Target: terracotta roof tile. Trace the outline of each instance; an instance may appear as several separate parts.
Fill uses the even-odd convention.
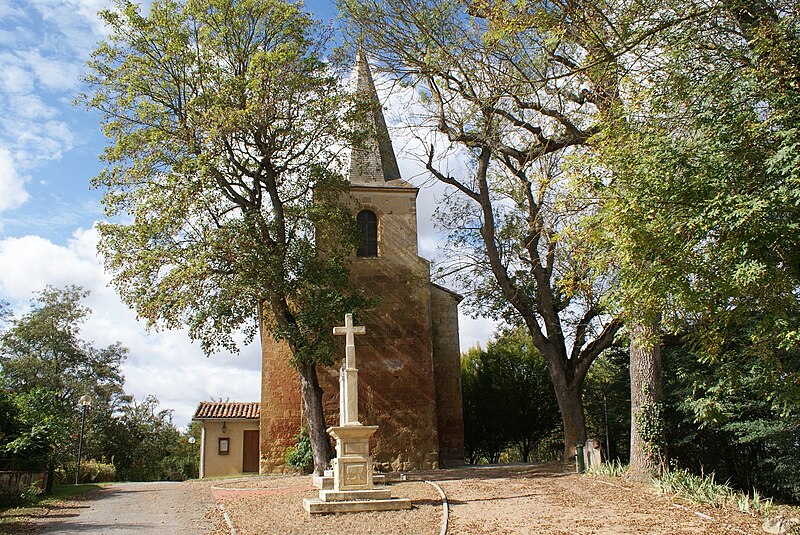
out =
[[[199,403],[192,420],[215,419],[258,419],[260,415],[260,402],[210,402],[204,401]]]

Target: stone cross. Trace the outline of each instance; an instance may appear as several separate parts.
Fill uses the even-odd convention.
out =
[[[345,326],[334,327],[333,335],[346,335],[345,361],[343,366],[340,370],[340,425],[361,425],[358,420],[358,392],[356,360],[354,338],[354,334],[366,334],[365,326],[353,326],[352,314],[348,313],[345,317]]]

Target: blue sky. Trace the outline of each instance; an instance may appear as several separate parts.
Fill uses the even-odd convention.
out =
[[[140,398],[147,394],[156,394],[163,407],[175,409],[175,424],[186,425],[199,400],[224,399],[243,401],[259,399],[260,366],[258,346],[243,347],[239,355],[221,354],[205,357],[183,331],[147,332],[131,310],[127,309],[108,285],[110,277],[104,273],[96,251],[97,235],[93,226],[104,217],[100,200],[102,192],[90,188],[90,180],[102,169],[98,158],[105,144],[97,115],[71,103],[82,92],[81,77],[89,53],[104,36],[104,28],[95,13],[111,4],[103,0],[0,0],[0,298],[9,302],[17,314],[25,312],[32,293],[46,286],[81,285],[93,293],[86,303],[95,312],[83,330],[84,337],[101,346],[120,341],[132,351],[124,368],[127,390]],[[418,198],[421,255],[433,260],[438,253],[431,215],[437,200],[437,188],[423,187]],[[393,131],[403,176],[421,186],[427,181],[416,160],[404,151],[406,134],[399,127]],[[462,349],[488,338],[492,328],[490,322],[461,319]],[[319,18],[328,22],[336,16],[332,4],[323,0],[305,4]],[[387,98],[387,120],[400,124],[395,97]]]

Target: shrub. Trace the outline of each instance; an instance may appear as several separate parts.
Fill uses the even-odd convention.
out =
[[[116,467],[112,464],[90,459],[91,460],[81,461],[79,483],[95,483],[116,481]],[[75,471],[75,463],[70,463],[64,472],[60,472],[57,474],[59,482],[66,483],[74,483]]]
[[[313,466],[313,460],[310,437],[307,430],[304,426],[298,435],[294,437],[296,444],[287,448],[285,458],[287,464],[308,474]]]
[[[34,482],[26,489],[21,491],[17,491],[7,488],[0,488],[0,506],[14,506],[31,504],[36,501],[43,491],[38,482]]]
[[[660,493],[676,495],[692,501],[717,507],[736,506],[740,511],[751,514],[768,514],[772,507],[772,499],[763,499],[755,490],[752,495],[737,492],[728,485],[716,482],[714,474],[697,476],[684,469],[667,470],[653,482]]]
[[[607,462],[605,462],[598,465],[589,467],[586,471],[587,475],[614,477],[620,477],[625,475],[628,470],[628,465],[621,462],[617,459]]]

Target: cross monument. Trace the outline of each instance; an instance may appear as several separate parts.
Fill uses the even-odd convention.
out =
[[[375,488],[372,461],[369,449],[369,439],[377,430],[379,426],[364,426],[358,420],[358,386],[354,337],[357,334],[366,334],[365,326],[354,326],[352,314],[348,313],[345,317],[345,325],[334,327],[333,335],[346,335],[345,361],[340,369],[340,425],[328,428],[328,432],[336,441],[336,457],[332,461],[332,488],[325,488],[324,477],[320,479],[320,487],[319,498],[304,498],[303,505],[307,513],[325,513],[411,509],[411,503],[408,498],[392,498],[390,490],[384,487]]]
[[[364,326],[354,326],[352,314],[348,313],[345,317],[345,327],[338,326],[333,329],[333,335],[345,335],[346,339],[345,354],[345,360],[340,372],[340,426],[361,425],[358,420],[358,387],[354,335],[367,333]]]

